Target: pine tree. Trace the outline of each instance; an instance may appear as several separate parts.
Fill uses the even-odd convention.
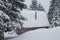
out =
[[[36,13],[37,7],[37,0],[32,0],[32,4],[30,5],[30,9],[33,10],[35,10],[35,19],[37,19],[37,11]]]
[[[59,21],[60,22],[59,18],[60,20],[60,0],[52,0],[49,12],[48,13],[48,18],[49,22],[51,25],[51,27],[55,27],[60,25]]]
[[[52,24],[53,12],[54,14],[53,10],[54,12],[54,2],[53,1],[55,0],[52,0],[50,3],[51,6],[50,6],[48,14],[48,19],[50,24]]]
[[[3,13],[4,12],[0,11],[0,40],[5,40],[3,39],[4,37],[4,33],[3,35],[4,32],[3,27],[4,29],[3,22]]]
[[[38,8],[39,11],[45,11],[42,5],[39,3]]]
[[[1,23],[5,24],[3,23],[8,23],[9,21],[13,22],[11,21],[19,22],[19,20],[25,20],[24,16],[22,19],[21,17],[23,16],[19,17],[18,15],[20,14],[20,10],[22,10],[23,9],[25,4],[24,3],[23,4],[24,0],[0,0],[0,11],[1,11],[6,15],[3,15],[2,16],[0,20],[2,20],[3,22],[0,21],[1,22],[0,25],[0,29],[1,27],[0,31],[1,29],[0,34],[0,40],[4,40],[4,29],[3,31],[4,25],[1,24]],[[8,15],[10,19],[6,19],[5,17],[7,14],[7,17]],[[19,10],[18,11],[18,9],[19,9]],[[3,18],[3,16],[4,16],[4,17]],[[20,24],[21,24],[21,23],[20,22]]]
[[[32,5],[31,3],[30,7],[32,10],[37,10],[37,0],[32,0]]]

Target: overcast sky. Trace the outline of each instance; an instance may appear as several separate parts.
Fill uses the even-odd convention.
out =
[[[50,5],[50,1],[52,0],[37,0],[39,4],[40,1],[41,5],[45,8],[46,13],[47,13]],[[26,3],[28,7],[29,7],[32,1],[33,0],[25,0],[25,5]]]

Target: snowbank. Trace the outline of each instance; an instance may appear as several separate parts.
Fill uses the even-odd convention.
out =
[[[44,0],[46,1],[42,0],[37,0],[38,4],[41,3],[41,4],[44,8],[46,12],[46,14],[47,14],[49,10],[50,2],[52,0]],[[32,2],[32,0],[25,0],[25,4],[27,5],[27,9],[28,7],[29,9]]]
[[[30,31],[19,36],[19,37],[12,39],[9,40],[60,40],[60,27],[56,27],[58,28],[45,29],[40,29],[32,31]]]
[[[8,38],[17,37],[18,36],[16,32],[14,30],[9,32],[4,32],[4,38]]]
[[[37,19],[35,21],[35,11],[31,10],[23,9],[23,11],[21,13],[23,16],[27,18],[27,21],[24,21],[24,25],[23,25],[25,28],[36,27],[49,26],[49,24],[47,16],[45,12],[41,11],[37,11]]]

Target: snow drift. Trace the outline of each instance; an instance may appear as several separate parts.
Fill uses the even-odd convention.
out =
[[[11,40],[60,40],[60,27],[55,27],[57,28],[45,29],[39,29],[32,31],[27,32],[17,37],[18,38],[10,39]]]

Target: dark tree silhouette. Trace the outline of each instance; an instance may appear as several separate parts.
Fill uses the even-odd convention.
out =
[[[0,15],[1,16],[3,17],[0,17],[0,21],[1,19],[0,24],[0,40],[4,40],[4,33],[5,29],[4,31],[5,26],[1,24],[8,23],[8,21],[14,21],[18,22],[20,20],[25,20],[25,18],[21,16],[21,17],[18,16],[20,12],[20,10],[21,10],[26,6],[23,2],[25,1],[23,0],[0,0],[0,11],[4,12],[2,13],[0,13],[0,14],[4,14],[5,15]],[[6,15],[10,18],[8,19],[4,18],[7,16]],[[19,9],[19,10],[18,11],[18,9]],[[18,19],[18,20],[17,21],[17,19]],[[1,23],[1,21],[2,21],[2,22]],[[21,23],[20,22],[20,24],[21,24]]]
[[[32,5],[31,3],[30,7],[32,10],[37,10],[37,0],[32,0]]]
[[[51,27],[55,27],[60,25],[60,0],[52,0],[51,3],[51,4],[48,14],[48,18],[49,22],[51,25]]]

